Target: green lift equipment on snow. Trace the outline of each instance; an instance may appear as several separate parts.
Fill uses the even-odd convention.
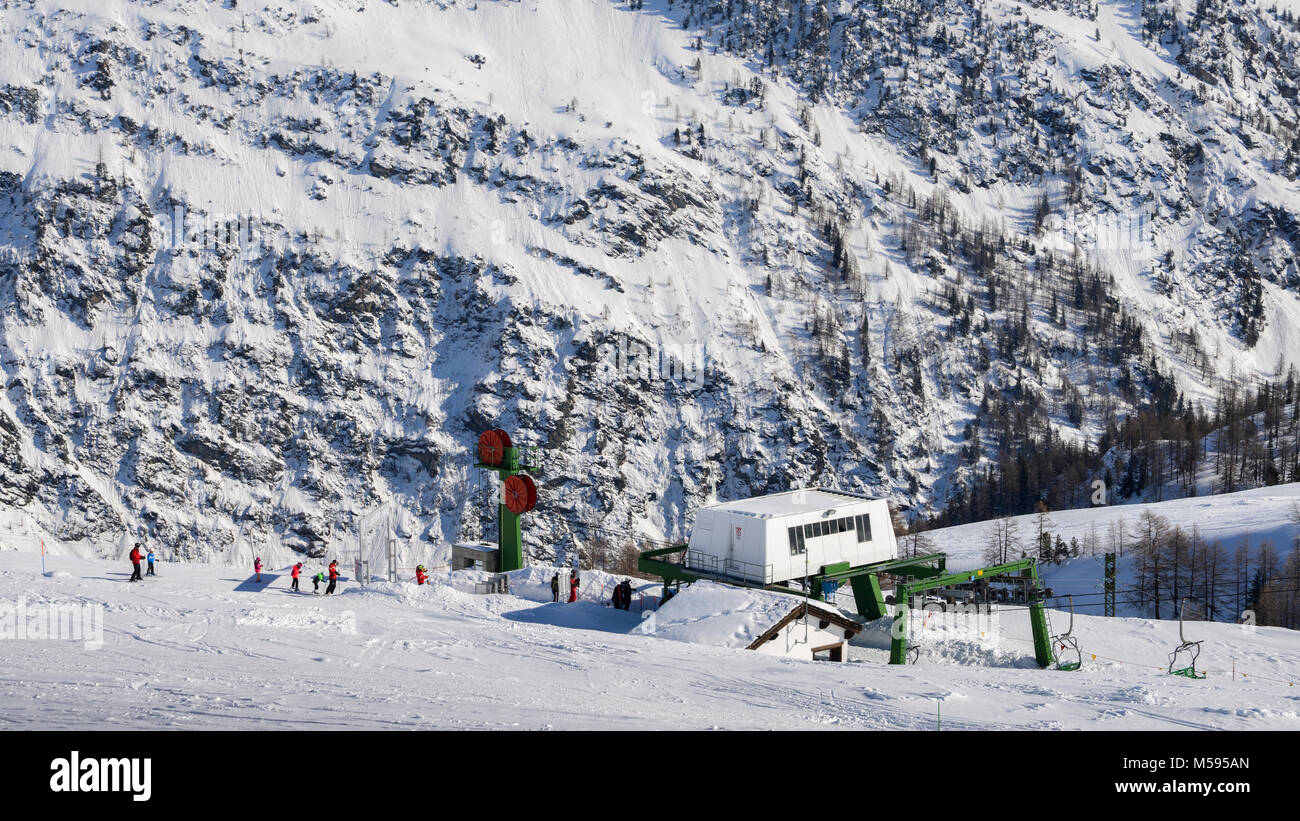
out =
[[[999,576],[1028,573],[1033,582],[1028,605],[1030,617],[1035,659],[1040,667],[1046,668],[1054,662],[1035,559],[1027,558],[1013,562],[967,571],[898,581],[894,594],[894,614],[890,658],[890,664],[905,664],[908,647],[907,619],[912,595],[929,590],[984,580]]]
[[[1063,671],[1076,671],[1080,669],[1082,659],[1077,640],[1072,636],[1074,613],[1073,596],[1069,595],[1070,617],[1069,626],[1066,632],[1060,635],[1052,637],[1052,647],[1054,651],[1059,650],[1061,654],[1057,656],[1056,669]]]
[[[1180,645],[1169,655],[1169,674],[1195,679],[1206,679],[1206,674],[1196,674],[1195,663],[1199,656],[1201,641],[1191,642],[1186,640],[1183,631],[1183,621],[1186,602],[1185,597],[1180,604],[1179,625]],[[1180,658],[1185,660],[1185,665],[1176,668],[1175,664]]]
[[[663,578],[666,596],[671,586],[707,579],[740,586],[754,587],[821,600],[824,582],[831,582],[836,586],[846,583],[851,585],[859,615],[870,621],[893,615],[894,620],[890,664],[906,664],[908,654],[907,624],[908,604],[913,594],[950,586],[990,580],[997,576],[1027,575],[1032,584],[1028,599],[1035,659],[1041,668],[1049,667],[1054,661],[1035,558],[1027,558],[990,567],[952,573],[946,570],[946,554],[938,553],[896,559],[853,567],[846,562],[822,566],[821,572],[808,577],[806,589],[794,589],[781,584],[759,584],[741,579],[716,575],[687,567],[684,560],[688,545],[681,544],[642,552],[637,567],[642,572]],[[885,601],[879,577],[886,574],[897,578],[892,607]],[[679,562],[669,559],[675,554],[681,554],[684,561]]]

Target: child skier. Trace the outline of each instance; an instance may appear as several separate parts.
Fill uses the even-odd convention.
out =
[[[428,576],[423,565],[418,565],[416,569],[416,576],[417,584],[424,585]]]
[[[260,556],[255,558],[254,566],[256,575],[256,582],[262,582],[261,575],[262,561]]]
[[[553,575],[551,582],[551,588],[553,595],[553,602],[558,602],[559,590],[559,583],[558,572]]]
[[[299,579],[303,563],[299,562],[292,568],[291,574],[292,578],[292,590],[299,593]]]
[[[577,601],[577,597],[579,586],[579,577],[576,568],[570,580],[570,596],[568,601],[572,603]]]
[[[155,558],[152,548],[149,548],[147,555],[147,570],[146,575],[155,576],[155,568],[154,564]]]
[[[313,592],[317,594],[320,592],[319,587],[324,578],[323,572],[318,571],[313,577],[314,588]]]
[[[335,590],[336,582],[339,576],[339,573],[336,560],[332,560],[328,568],[329,580],[329,584],[325,593],[327,595],[332,594]]]

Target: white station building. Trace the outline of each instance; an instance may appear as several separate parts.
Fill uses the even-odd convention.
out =
[[[709,505],[697,511],[686,557],[686,567],[708,573],[767,585],[820,573],[823,566],[844,562],[858,566],[897,558],[897,548],[887,501],[845,491],[825,489],[804,489]]]

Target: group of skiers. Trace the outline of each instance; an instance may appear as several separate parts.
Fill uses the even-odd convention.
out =
[[[319,593],[320,584],[328,577],[329,584],[325,592],[326,595],[334,594],[339,573],[337,561],[332,559],[326,571],[318,571],[313,577],[313,593]],[[291,589],[296,592],[300,592],[299,583],[303,568],[303,562],[297,562],[291,569]],[[260,575],[261,560],[259,556],[255,561],[255,569],[258,574],[258,581],[261,581]]]
[[[568,602],[576,602],[580,582],[578,573],[575,568],[570,577],[569,582],[570,591],[569,594]],[[559,575],[558,572],[553,575],[551,582],[551,587],[553,595],[553,602],[559,602],[560,586]]]
[[[133,573],[128,581],[141,581],[143,578],[141,574],[141,561],[147,560],[147,573],[144,575],[155,576],[155,555],[151,548],[145,553],[141,544],[136,542],[130,554],[131,561],[133,565]]]
[[[152,548],[145,552],[143,546],[136,542],[130,554],[133,570],[130,581],[142,581],[141,562],[147,560],[147,575],[156,576],[154,566],[155,557]],[[339,574],[337,560],[331,560],[326,571],[319,571],[312,577],[315,593],[319,593],[320,584],[328,578],[328,585],[324,595],[334,594]],[[612,603],[615,608],[629,610],[631,601],[631,584],[629,580],[625,580],[614,588]],[[580,583],[579,575],[575,569],[570,576],[568,602],[576,602]],[[299,583],[303,568],[303,562],[297,562],[291,569],[291,590],[300,592]],[[425,585],[429,577],[426,568],[421,564],[416,567],[416,584]],[[555,573],[551,581],[551,586],[554,602],[559,602],[560,588],[559,574]],[[253,562],[256,582],[262,583],[262,560],[259,555]]]
[[[303,566],[303,562],[299,562],[291,569],[291,576],[292,580],[291,589],[295,591],[299,591],[299,582]],[[330,584],[327,590],[327,595],[333,593],[338,574],[336,561],[332,561],[329,568],[330,578]],[[325,578],[325,572],[319,570],[312,578],[314,586],[313,593],[319,593],[319,585]]]
[[[133,566],[133,572],[129,581],[142,581],[141,562],[147,560],[147,571],[144,575],[155,576],[155,555],[152,549],[145,551],[144,546],[136,542],[129,556]],[[324,594],[329,595],[335,592],[337,581],[340,575],[337,560],[332,560],[326,571],[319,571],[312,577],[315,593],[319,593],[320,584],[328,578],[329,584]],[[300,592],[299,582],[303,569],[303,562],[298,562],[291,569],[292,582],[291,587],[292,591]],[[259,555],[253,562],[256,582],[262,583],[262,560]]]
[[[337,560],[331,560],[326,571],[318,571],[312,578],[314,587],[313,592],[318,594],[320,585],[328,576],[329,584],[324,595],[334,594],[339,574]],[[303,562],[297,562],[291,569],[291,591],[301,592],[299,586],[300,579],[303,569]],[[254,568],[257,575],[256,581],[261,582],[261,570],[262,564],[261,557],[256,557],[254,563]]]

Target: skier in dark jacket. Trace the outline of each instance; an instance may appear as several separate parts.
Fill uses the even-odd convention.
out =
[[[128,581],[135,581],[142,580],[141,569],[140,563],[143,557],[140,544],[136,543],[129,555],[133,565],[133,574]]]
[[[291,571],[292,581],[292,591],[299,591],[299,580],[302,567],[302,563],[300,562],[295,564]]]
[[[147,555],[147,568],[146,575],[155,576],[155,567],[154,563],[155,559],[153,550],[149,548]]]
[[[329,579],[329,584],[325,592],[326,595],[334,593],[339,573],[336,561],[331,561],[328,569]]]
[[[553,595],[553,602],[558,602],[559,590],[559,583],[558,572],[553,575],[551,582],[551,588]]]
[[[629,580],[625,580],[616,587],[620,594],[619,598],[621,605],[621,609],[626,611],[630,609],[631,598],[632,594],[631,585]]]

